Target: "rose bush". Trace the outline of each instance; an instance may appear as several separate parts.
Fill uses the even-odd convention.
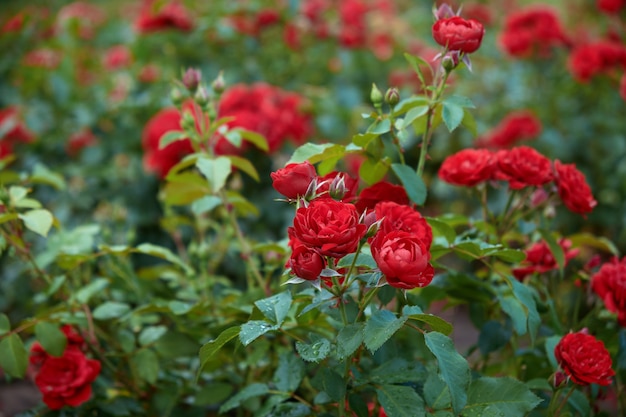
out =
[[[514,4],[474,3],[458,9],[442,4],[430,13],[431,4],[371,0],[229,3],[182,1],[85,4],[8,5],[1,19],[0,108],[12,109],[0,124],[0,369],[6,384],[25,378],[42,401],[23,415],[164,416],[326,416],[619,415],[624,412],[624,225],[623,118],[612,116],[623,102],[618,90],[624,71],[618,25],[623,16],[605,4],[518,7]]]

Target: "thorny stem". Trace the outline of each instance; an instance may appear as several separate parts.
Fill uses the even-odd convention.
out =
[[[433,132],[432,125],[432,121],[434,114],[434,112],[444,91],[449,74],[449,71],[444,71],[444,74],[434,94],[430,101],[428,109],[425,130],[420,148],[420,152],[418,166],[416,171],[418,176],[422,178],[428,148]]]

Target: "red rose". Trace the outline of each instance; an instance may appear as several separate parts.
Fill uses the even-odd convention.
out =
[[[340,3],[339,10],[340,25],[339,34],[339,41],[342,46],[349,48],[358,48],[366,45],[367,37],[366,15],[368,11],[368,7],[366,3],[361,0],[345,0]]]
[[[513,269],[513,274],[518,280],[522,280],[528,275],[534,273],[542,273],[557,269],[558,265],[554,256],[548,245],[545,241],[541,241],[534,244],[529,248],[525,250],[526,258],[522,263],[520,268]],[[561,238],[558,242],[563,251],[566,265],[572,259],[578,255],[580,249],[571,249],[572,243],[569,239]]]
[[[354,205],[336,201],[328,198],[313,200],[308,207],[302,207],[297,210],[292,227],[289,228],[289,234],[299,240],[310,248],[318,250],[321,255],[339,258],[356,251],[359,242],[366,232],[366,226],[359,222],[359,214]]]
[[[585,331],[574,333],[570,333],[564,336],[556,346],[554,353],[560,366],[573,382],[580,385],[588,385],[593,383],[601,385],[610,385],[615,374],[611,367],[612,361],[609,353],[605,347],[602,341],[598,340],[593,336],[586,333]]]
[[[568,59],[568,67],[574,78],[578,81],[583,83],[587,82],[593,77],[600,74],[610,73],[615,70],[622,70],[626,69],[626,47],[620,43],[611,41],[602,40],[595,42],[589,43],[577,46],[571,53]]]
[[[532,148],[523,146],[506,151],[501,151],[497,153],[497,160],[499,169],[496,178],[508,181],[510,188],[515,190],[523,188],[527,186],[540,186],[552,181],[553,177],[550,160]]]
[[[308,280],[314,280],[318,279],[321,272],[326,266],[325,260],[317,251],[310,248],[300,242],[298,242],[292,245],[292,253],[287,265],[297,277]]]
[[[179,111],[175,108],[168,108],[161,111],[151,118],[144,128],[142,136],[142,146],[145,152],[143,160],[145,169],[156,174],[161,178],[164,178],[172,167],[178,163],[183,157],[193,152],[193,148],[189,139],[180,140],[173,142],[161,149],[159,149],[160,138],[166,133],[170,131],[182,131],[180,126],[181,116]]]
[[[474,52],[480,47],[484,33],[484,28],[481,23],[473,19],[466,20],[458,16],[436,20],[432,28],[433,39],[440,45],[445,47],[449,50],[454,51],[459,51],[463,53],[470,53]]]
[[[29,143],[35,140],[33,133],[28,130],[23,121],[20,114],[20,110],[16,107],[8,107],[0,110],[0,133],[1,131],[0,141],[12,145],[19,143]]]
[[[599,10],[608,14],[618,13],[626,4],[626,0],[597,0],[597,6]]]
[[[190,31],[194,25],[190,12],[179,2],[175,0],[165,4],[159,1],[157,5],[154,0],[145,0],[139,16],[135,22],[135,27],[138,32],[143,33],[147,33],[170,29],[177,29],[183,31]]]
[[[270,175],[273,181],[272,185],[276,191],[291,200],[295,200],[306,195],[311,183],[317,176],[315,167],[307,161],[304,162],[288,164],[283,168],[271,173]]]
[[[616,257],[610,262],[603,265],[597,273],[592,276],[591,286],[594,291],[604,302],[606,309],[612,312],[617,313],[620,326],[626,327],[626,256],[620,262]]]
[[[433,239],[431,227],[421,215],[419,212],[408,206],[389,201],[385,201],[377,204],[375,207],[376,220],[382,220],[379,228],[378,233],[387,234],[393,231],[404,231],[416,236],[429,248]]]
[[[495,128],[476,141],[477,146],[492,148],[507,148],[516,142],[522,140],[527,140],[532,139],[538,135],[541,131],[542,127],[541,123],[534,114],[528,111],[522,110],[509,113],[506,117],[505,116]]]
[[[536,6],[510,14],[507,18],[499,40],[502,47],[508,54],[518,57],[525,57],[536,56],[545,57],[549,56],[552,48],[558,46],[563,46],[569,43],[567,38],[561,26],[558,16],[552,9],[542,6]]]
[[[464,149],[450,156],[444,160],[439,170],[438,174],[441,180],[451,184],[463,186],[474,186],[482,182],[493,179],[496,168],[496,160],[493,153],[485,149]]]
[[[103,62],[104,66],[107,70],[116,70],[128,67],[131,63],[132,58],[131,53],[129,49],[126,45],[117,45],[112,47],[105,51]]]
[[[358,179],[350,176],[346,173],[334,171],[322,177],[317,177],[317,195],[321,197],[329,197],[339,200],[349,202],[356,198],[358,189]]]
[[[426,286],[432,281],[434,274],[434,268],[429,264],[430,254],[427,245],[418,235],[404,231],[393,231],[386,234],[378,232],[370,245],[373,258],[391,286],[402,289],[409,289]]]
[[[70,136],[66,145],[66,152],[69,156],[74,157],[78,155],[82,150],[87,147],[94,146],[98,141],[96,137],[90,130],[84,129]]]
[[[361,192],[355,205],[359,213],[363,213],[365,210],[372,209],[381,201],[391,201],[400,204],[408,205],[410,201],[404,187],[399,185],[395,185],[385,181],[381,181],[371,186],[364,188]]]
[[[593,197],[590,187],[587,183],[584,175],[576,168],[575,164],[563,164],[558,160],[554,161],[555,175],[555,180],[560,197],[567,208],[573,212],[583,215],[592,211],[597,204]]]

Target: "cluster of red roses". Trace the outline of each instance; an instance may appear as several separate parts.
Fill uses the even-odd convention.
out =
[[[300,95],[263,83],[257,83],[252,85],[234,85],[223,94],[218,109],[218,117],[232,117],[233,121],[227,122],[230,128],[241,128],[259,133],[267,139],[269,152],[276,152],[287,140],[301,145],[312,132],[311,116],[303,111],[305,100]],[[144,165],[147,170],[155,173],[161,178],[165,177],[171,168],[185,156],[193,152],[193,148],[189,139],[175,141],[160,149],[159,145],[161,137],[166,133],[172,131],[181,131],[181,112],[175,108],[169,108],[160,111],[149,120],[143,129],[142,144],[144,151]],[[210,143],[215,153],[220,155],[241,153],[246,147],[237,148],[222,136],[216,135]],[[196,119],[196,112],[191,111],[192,104],[188,103],[183,106],[183,111],[188,111]]]
[[[61,328],[67,339],[67,344],[62,356],[53,356],[47,353],[38,342],[34,343],[31,349],[30,360],[35,375],[34,379],[35,383],[43,395],[43,400],[48,407],[53,410],[58,410],[66,405],[76,407],[90,399],[92,391],[91,383],[99,376],[101,368],[100,360],[88,359],[85,355],[85,341],[71,326],[66,325]]]
[[[526,257],[519,268],[513,269],[513,273],[516,278],[521,281],[527,276],[534,273],[539,274],[558,269],[558,264],[548,244],[543,240],[534,244],[525,250]],[[565,265],[579,254],[580,250],[577,248],[572,248],[572,241],[566,238],[562,238],[557,241],[563,252],[564,256]]]
[[[607,310],[617,314],[618,322],[622,327],[626,327],[626,256],[620,260],[616,258],[602,266],[599,271],[592,276],[591,285],[594,291],[603,301]]]
[[[477,147],[484,147],[494,149],[508,148],[520,141],[533,139],[540,134],[542,127],[541,123],[538,119],[532,112],[525,110],[510,112],[497,126],[477,139],[475,143]]]
[[[470,187],[488,181],[507,181],[511,189],[518,190],[528,186],[542,187],[554,182],[559,196],[567,208],[576,213],[584,215],[592,211],[597,203],[594,198],[583,174],[576,168],[575,164],[564,164],[555,159],[554,163],[534,149],[526,146],[521,146],[507,150],[502,150],[495,152],[485,149],[466,149],[458,152],[445,159],[439,170],[439,177],[444,181],[451,184]]]
[[[374,260],[390,285],[403,290],[429,285],[434,275],[434,270],[430,263],[430,248],[432,241],[432,230],[421,214],[409,206],[409,200],[403,188],[384,181],[365,188],[357,193],[358,181],[343,172],[334,172],[318,178],[315,168],[308,162],[291,164],[271,174],[274,188],[287,198],[299,204],[292,226],[288,230],[292,254],[287,265],[298,278],[314,281],[324,276],[342,275],[334,269],[337,261],[349,254],[356,253],[367,238]],[[329,269],[334,271],[328,274]]]

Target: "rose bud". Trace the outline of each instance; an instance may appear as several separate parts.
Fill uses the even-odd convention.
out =
[[[387,90],[384,98],[386,103],[392,106],[396,105],[399,102],[400,98],[399,92],[397,88],[393,87]]]
[[[201,72],[197,69],[190,68],[186,70],[183,76],[182,81],[185,86],[190,92],[194,92],[197,88],[201,80]]]
[[[445,47],[451,51],[457,51],[467,54],[474,52],[480,47],[484,33],[484,28],[481,23],[473,19],[467,20],[457,16],[454,17],[437,20],[432,27],[432,32],[434,40],[440,45]]]
[[[291,200],[295,200],[306,195],[312,181],[318,177],[314,166],[307,161],[301,163],[295,163],[289,164],[283,168],[271,173],[270,175],[272,179],[274,189],[284,196]]]

